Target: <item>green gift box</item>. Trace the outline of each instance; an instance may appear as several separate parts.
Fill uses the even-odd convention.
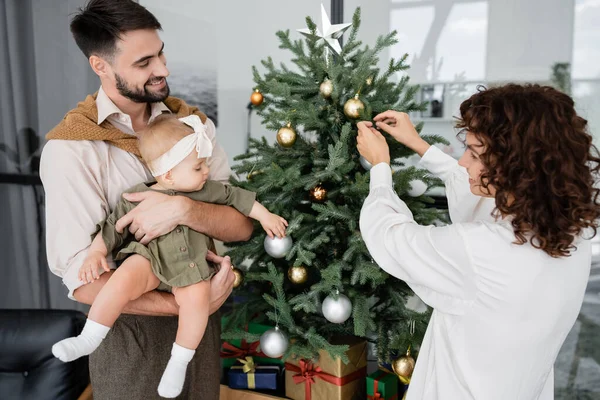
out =
[[[285,364],[281,358],[270,358],[260,351],[259,342],[248,343],[244,340],[236,339],[238,340],[230,340],[222,344],[221,355],[222,368],[229,368],[235,364],[236,364],[238,358],[244,358],[251,355],[257,364],[266,365],[264,364],[279,365]],[[254,323],[249,323],[247,327],[247,332],[261,335],[268,330],[275,328],[271,326]],[[227,321],[226,317],[222,317],[222,327],[224,327]]]
[[[399,379],[395,374],[379,369],[366,377],[367,391],[367,398],[370,400],[398,400]]]

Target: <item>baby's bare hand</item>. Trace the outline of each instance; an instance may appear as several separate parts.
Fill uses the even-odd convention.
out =
[[[283,218],[275,214],[271,214],[263,221],[260,222],[269,237],[272,238],[275,236],[281,238],[285,237],[285,232],[287,225],[288,227],[288,222]]]
[[[95,280],[99,279],[100,276],[99,271],[101,269],[108,272],[110,269],[107,263],[106,258],[104,255],[98,252],[90,252],[84,261],[82,266],[79,271],[78,277],[84,284],[91,283]]]

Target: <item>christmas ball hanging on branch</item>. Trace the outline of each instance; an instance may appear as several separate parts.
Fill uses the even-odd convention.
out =
[[[360,117],[360,113],[364,110],[364,103],[359,99],[359,95],[357,93],[354,98],[349,99],[344,105],[344,113],[348,118],[356,119]]]
[[[291,123],[288,123],[287,125],[279,129],[277,133],[277,141],[279,145],[285,148],[289,148],[289,147],[293,146],[297,138],[296,131],[291,127]]]
[[[253,178],[263,172],[259,170],[253,170],[247,174],[247,180],[252,180]]]
[[[291,266],[288,270],[288,277],[291,282],[295,284],[302,284],[306,282],[308,277],[308,272],[305,266]]]
[[[407,192],[409,196],[414,197],[418,197],[424,195],[428,188],[427,184],[421,180],[417,179],[409,181],[409,185],[410,187]]]
[[[286,236],[282,238],[275,237],[271,238],[269,236],[265,236],[264,245],[265,250],[271,257],[276,258],[281,258],[285,257],[290,250],[293,244],[292,240],[290,236]]]
[[[322,304],[322,311],[325,318],[330,322],[340,324],[345,322],[350,316],[352,312],[352,304],[349,298],[342,294],[338,294],[338,298],[336,299],[331,295],[327,296],[324,300]]]
[[[400,357],[392,362],[392,368],[395,374],[399,377],[402,382],[406,384],[409,382],[415,367],[415,362],[414,358],[410,355],[410,346],[405,355]]]
[[[361,165],[365,170],[369,171],[373,166],[372,164],[361,155],[359,159],[359,161]]]
[[[250,100],[253,106],[259,106],[263,103],[264,99],[263,95],[262,94],[259,90],[260,89],[255,89],[255,90],[252,94]]]
[[[243,274],[241,270],[237,268],[232,265],[231,268],[234,274],[235,278],[233,285],[234,288],[237,288],[242,285],[244,279]]]
[[[309,196],[312,202],[324,202],[327,198],[327,191],[323,186],[319,185],[317,185],[309,191]]]
[[[325,79],[321,84],[319,90],[322,97],[326,98],[330,98],[333,91],[333,84],[330,79]]]
[[[262,352],[271,358],[278,358],[282,356],[286,351],[288,347],[289,342],[287,337],[277,326],[269,330],[262,334],[260,338],[260,348]]]

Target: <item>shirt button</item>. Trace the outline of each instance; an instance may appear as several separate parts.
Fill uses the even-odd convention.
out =
[[[187,250],[186,247],[181,247],[180,250],[181,252],[185,252]]]
[[[193,262],[191,262],[190,264],[189,262],[189,267],[192,268],[193,268],[197,265]]]
[[[177,228],[176,231],[176,233],[182,233],[182,229],[181,228]]]

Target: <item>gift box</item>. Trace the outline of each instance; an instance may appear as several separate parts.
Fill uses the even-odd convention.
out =
[[[397,400],[399,395],[399,379],[395,374],[379,369],[378,370],[369,375],[366,379],[367,400]]]
[[[278,382],[282,370],[280,365],[256,365],[251,357],[237,360],[242,364],[232,366],[228,371],[228,384],[230,388],[237,389],[257,389],[276,390],[278,387]]]
[[[366,396],[365,391],[365,381],[367,365],[367,344],[363,339],[351,337],[332,339],[331,344],[345,344],[349,345],[346,355],[350,361],[346,365],[339,359],[333,359],[324,350],[320,350],[318,360],[314,363],[306,360],[288,359],[285,364],[285,376],[286,396],[296,400],[319,400],[323,399],[332,400],[336,399],[345,400],[364,400]]]
[[[232,366],[236,363],[238,358],[243,358],[249,356],[253,357],[256,364],[265,365],[265,364],[278,365],[283,365],[284,361],[280,358],[272,358],[268,357],[259,350],[259,341],[248,343],[244,340],[231,340],[223,343],[220,355],[221,359],[222,368],[228,368]],[[248,332],[261,335],[268,330],[274,328],[271,326],[254,323],[250,323],[247,327]],[[222,320],[222,327],[224,327],[227,321],[225,317]]]
[[[284,398],[258,392],[251,391],[247,390],[243,390],[233,389],[225,385],[220,385],[220,400],[283,400]]]

